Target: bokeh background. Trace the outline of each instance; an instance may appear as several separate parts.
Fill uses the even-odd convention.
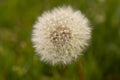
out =
[[[85,55],[80,57],[81,63],[85,74],[86,80],[120,80],[120,0],[0,0],[0,80],[79,80],[78,69],[76,62],[70,63],[72,64],[67,65],[65,69],[61,69],[57,66],[52,66],[48,64],[41,62],[38,57],[35,56],[35,52],[33,46],[32,48],[31,35],[32,29],[34,24],[38,17],[39,16],[45,11],[53,9],[55,7],[65,5],[69,5],[73,7],[73,8],[77,10],[81,10],[82,13],[86,15],[86,16],[90,21],[92,28],[93,28],[92,35],[91,43],[87,50],[83,52],[84,54]]]

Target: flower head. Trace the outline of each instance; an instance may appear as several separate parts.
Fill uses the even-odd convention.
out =
[[[41,58],[39,58],[43,61],[53,64],[53,65],[56,64],[62,63],[63,64],[67,64],[74,60],[76,60],[81,53],[86,47],[88,44],[89,39],[90,41],[91,33],[91,28],[89,27],[89,23],[87,18],[79,11],[75,11],[70,7],[61,7],[51,10],[53,11],[43,13],[42,16],[39,17],[37,22],[34,26],[33,32],[32,35],[32,41],[34,46],[37,53]]]

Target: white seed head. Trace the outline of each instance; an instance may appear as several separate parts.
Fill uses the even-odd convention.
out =
[[[41,58],[40,59],[45,62],[47,62],[54,65],[55,64],[67,64],[74,60],[75,60],[79,57],[78,56],[82,54],[81,52],[85,49],[88,44],[89,39],[90,41],[91,35],[91,28],[89,27],[89,23],[87,18],[79,11],[75,11],[70,7],[60,7],[52,10],[53,11],[43,13],[42,16],[39,17],[37,22],[34,26],[33,32],[32,35],[32,41],[34,46],[37,53]]]

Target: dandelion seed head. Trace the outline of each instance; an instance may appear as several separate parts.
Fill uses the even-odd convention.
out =
[[[91,37],[91,29],[89,26],[89,22],[87,18],[79,11],[76,11],[74,10],[70,7],[58,7],[60,8],[56,8],[48,12],[43,13],[38,19],[38,20],[34,26],[33,32],[32,35],[32,39],[33,45],[35,48],[37,55],[38,55],[42,58],[39,58],[43,61],[54,65],[55,64],[60,64],[58,63],[64,64],[68,64],[77,59],[79,55],[83,54],[81,53],[88,45],[88,43]]]
[[[51,32],[50,36],[51,42],[52,42],[54,46],[57,46],[62,45],[60,46],[67,44],[69,41],[71,37],[71,30],[70,32],[69,28],[65,27],[58,26],[58,28],[57,26],[55,30]]]

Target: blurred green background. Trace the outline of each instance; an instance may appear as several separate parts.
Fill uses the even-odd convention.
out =
[[[90,21],[92,27],[93,27],[91,44],[90,45],[84,53],[84,54],[85,55],[80,57],[82,64],[84,72],[85,72],[86,80],[120,80],[120,0],[0,0],[0,80],[79,80],[78,71],[78,69],[75,62],[69,65],[67,65],[65,69],[59,69],[59,67],[49,65],[40,61],[38,57],[35,56],[35,52],[31,42],[31,34],[33,26],[38,16],[40,16],[44,11],[53,9],[55,7],[65,5],[69,5],[73,7],[75,9],[81,10],[86,16]]]

